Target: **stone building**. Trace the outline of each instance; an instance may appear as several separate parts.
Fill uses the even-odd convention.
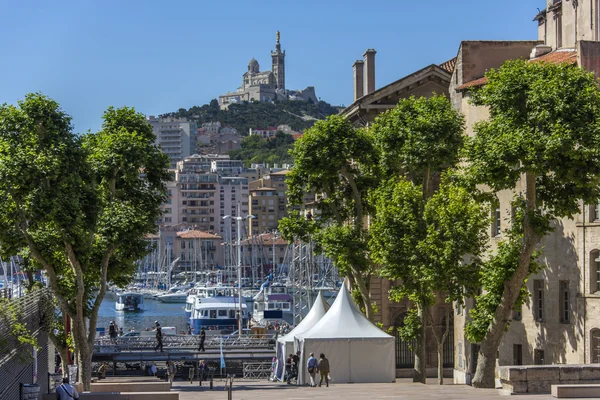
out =
[[[497,365],[546,364],[583,364],[600,362],[600,313],[599,278],[600,262],[600,219],[599,205],[581,205],[581,212],[572,219],[565,218],[555,222],[554,231],[543,239],[539,247],[544,249],[540,261],[546,268],[529,279],[526,285],[531,295],[520,311],[515,311],[509,329],[504,336],[498,352]],[[489,117],[488,109],[469,104],[469,88],[485,85],[486,80],[482,75],[490,68],[496,68],[509,59],[528,58],[533,62],[570,63],[597,73],[600,69],[600,43],[593,41],[598,40],[598,14],[600,1],[550,1],[547,8],[534,17],[538,24],[538,41],[502,42],[468,41],[460,44],[450,90],[453,106],[464,114],[466,121],[466,135],[472,135],[474,124]],[[464,327],[474,300],[466,300],[466,308],[456,308],[454,319],[455,360],[454,379],[456,383],[469,383],[476,369],[478,345],[467,341],[464,335]],[[515,191],[497,192],[498,202],[491,210],[490,243],[493,252],[510,222],[510,203]],[[515,190],[523,191],[521,183]]]
[[[260,66],[257,60],[253,57],[248,64],[248,70],[243,74],[241,86],[235,91],[219,96],[219,104],[222,109],[226,109],[231,104],[243,102],[258,101],[263,102],[281,100],[297,100],[318,102],[314,87],[310,86],[303,90],[288,90],[285,86],[285,60],[286,52],[281,50],[280,37],[279,31],[277,31],[275,50],[271,52],[272,66],[272,71],[260,71]]]

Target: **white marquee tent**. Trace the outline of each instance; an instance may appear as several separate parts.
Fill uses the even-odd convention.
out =
[[[319,291],[318,295],[309,312],[295,328],[287,334],[277,339],[277,367],[276,376],[281,382],[283,379],[285,362],[287,355],[294,353],[294,339],[295,335],[305,332],[313,327],[326,313],[329,308],[329,306],[322,295],[323,294]]]
[[[295,334],[295,349],[301,351],[301,366],[297,384],[305,384],[309,378],[305,366],[311,352],[318,358],[320,354],[324,353],[330,364],[330,375],[333,381],[339,383],[360,383],[395,382],[395,338],[384,332],[368,320],[355,305],[346,288],[343,284],[335,301],[325,316],[310,329],[303,333]]]

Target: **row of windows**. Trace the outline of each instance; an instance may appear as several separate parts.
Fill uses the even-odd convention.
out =
[[[545,293],[544,280],[533,280],[532,305],[533,317],[538,322],[542,322],[547,318],[545,308]],[[566,324],[571,322],[571,318],[570,305],[571,299],[568,280],[561,280],[559,283],[559,308],[559,321]],[[522,310],[517,310],[513,312],[513,320],[522,320]]]
[[[523,349],[521,344],[513,344],[513,365],[523,365]],[[544,350],[538,349],[534,349],[534,365],[544,365],[545,361]]]

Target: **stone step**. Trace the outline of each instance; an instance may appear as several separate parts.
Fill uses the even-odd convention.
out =
[[[107,400],[146,400],[150,399],[155,400],[179,400],[179,392],[131,392],[127,393],[111,392],[99,392],[95,393],[85,392],[80,394],[80,399]],[[41,400],[56,400],[56,394],[44,394]]]
[[[161,392],[170,391],[171,387],[170,383],[165,381],[159,382],[105,382],[101,381],[101,382],[91,384],[90,392]]]
[[[562,384],[558,385],[551,385],[551,393],[553,397],[560,398],[596,398],[600,397],[600,384]]]

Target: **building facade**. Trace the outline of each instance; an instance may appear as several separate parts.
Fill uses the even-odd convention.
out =
[[[163,152],[169,157],[171,168],[175,168],[178,162],[196,152],[196,128],[195,123],[184,119],[166,118],[158,118],[151,116],[147,118],[149,123],[152,127],[156,138],[156,144],[160,145]]]
[[[515,310],[508,330],[504,335],[498,352],[497,365],[566,364],[584,364],[600,362],[600,318],[597,312],[600,308],[600,273],[600,208],[597,204],[589,205],[580,202],[580,213],[571,219],[565,218],[555,221],[554,231],[543,238],[539,248],[544,250],[539,261],[545,268],[529,278],[526,284],[530,296],[520,310]],[[469,104],[469,88],[485,85],[486,80],[482,75],[490,68],[498,68],[506,59],[529,58],[532,62],[569,63],[596,73],[600,72],[600,46],[597,29],[599,1],[549,1],[548,7],[534,18],[538,23],[538,41],[508,42],[464,42],[460,45],[450,91],[453,106],[466,117],[466,135],[473,135],[473,124],[490,117],[486,108]],[[455,383],[469,383],[476,369],[478,345],[467,341],[463,331],[474,300],[468,299],[464,308],[456,308],[454,314],[455,365],[454,376]],[[511,221],[511,202],[516,192],[525,191],[521,182],[515,189],[498,192],[496,205],[490,210],[492,224],[489,229],[491,252],[497,247]]]

